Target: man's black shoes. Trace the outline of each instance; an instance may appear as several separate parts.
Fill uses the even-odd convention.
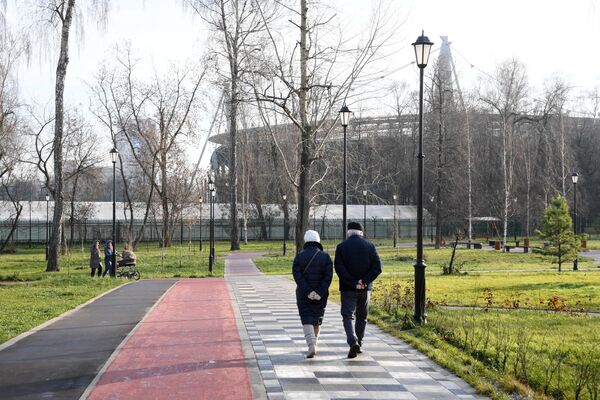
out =
[[[360,341],[358,341],[358,345],[359,347],[357,352],[358,354],[362,354],[362,342]]]
[[[355,344],[351,346],[347,357],[351,359],[354,358],[358,357],[357,356],[361,351],[360,346],[357,344]]]

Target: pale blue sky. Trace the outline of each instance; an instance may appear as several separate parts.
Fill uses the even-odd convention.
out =
[[[600,54],[597,50],[597,43],[600,36],[600,8],[594,0],[391,0],[396,12],[393,54],[388,61],[390,66],[402,66],[412,61],[415,56],[410,45],[423,29],[433,42],[440,43],[439,35],[447,35],[453,44],[457,66],[466,87],[482,70],[491,74],[498,63],[514,56],[527,65],[531,84],[539,88],[544,80],[554,74],[562,75],[567,82],[578,88],[589,88],[600,85]],[[86,37],[79,50],[73,45],[67,80],[66,99],[72,106],[81,105],[86,108],[88,104],[85,81],[91,81],[99,63],[117,41],[129,40],[140,56],[144,57],[150,71],[153,67],[160,68],[167,61],[176,61],[199,57],[204,47],[207,34],[198,18],[194,19],[189,11],[183,10],[181,0],[114,0],[106,31],[100,32],[94,24],[86,28]],[[52,104],[55,65],[53,60],[41,60],[34,55],[29,66],[23,66],[19,72],[22,95],[28,101],[34,97],[39,104]],[[359,25],[371,6],[370,0],[330,0],[331,7],[339,9],[336,18],[344,18],[346,30]],[[416,68],[412,66],[397,70],[387,78],[408,82],[414,87],[417,82]]]

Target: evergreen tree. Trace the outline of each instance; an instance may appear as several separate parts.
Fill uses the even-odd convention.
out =
[[[535,232],[543,239],[548,242],[544,249],[544,254],[549,255],[554,257],[554,262],[558,263],[560,273],[563,261],[568,260],[574,260],[579,250],[579,236],[574,235],[572,219],[570,215],[568,203],[564,197],[559,195],[553,199],[544,212],[543,225],[543,230]]]

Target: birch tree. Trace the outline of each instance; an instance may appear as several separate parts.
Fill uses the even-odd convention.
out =
[[[33,15],[34,25],[29,28],[33,34],[31,40],[37,42],[39,48],[43,51],[47,51],[52,40],[56,39],[58,43],[58,54],[55,78],[54,107],[53,160],[53,180],[50,192],[54,200],[55,205],[52,221],[52,229],[46,271],[58,271],[60,266],[59,251],[63,234],[62,229],[64,201],[63,150],[64,122],[64,95],[71,39],[72,27],[76,27],[78,39],[82,40],[84,27],[84,9],[99,22],[106,22],[110,0],[25,0],[17,5],[24,15]]]
[[[501,209],[503,224],[502,237],[505,244],[507,239],[508,221],[510,213],[514,173],[514,137],[517,124],[525,109],[525,103],[527,92],[527,79],[525,67],[521,62],[513,59],[499,65],[491,87],[482,99],[499,117],[500,126],[502,182],[503,196]]]

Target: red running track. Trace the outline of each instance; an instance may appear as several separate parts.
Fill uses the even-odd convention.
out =
[[[226,281],[222,279],[182,280],[175,284],[124,345],[94,387],[88,398],[93,400],[122,399],[252,399],[252,392],[245,360]]]

